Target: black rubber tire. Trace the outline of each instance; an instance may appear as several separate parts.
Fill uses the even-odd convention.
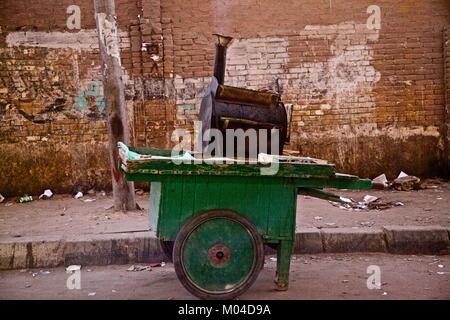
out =
[[[193,218],[181,228],[176,238],[173,253],[173,260],[174,266],[178,279],[187,290],[195,296],[201,299],[208,300],[230,300],[235,298],[244,293],[256,280],[264,265],[264,245],[261,237],[255,226],[246,219],[233,211],[225,210],[211,210]],[[229,292],[216,294],[203,290],[198,286],[193,283],[186,273],[183,264],[183,247],[184,243],[194,229],[208,220],[219,217],[227,218],[238,222],[246,228],[252,238],[254,246],[254,262],[249,277],[236,288]]]

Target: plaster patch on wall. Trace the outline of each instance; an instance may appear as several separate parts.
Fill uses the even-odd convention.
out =
[[[368,30],[365,24],[358,24],[351,22],[345,22],[338,25],[328,26],[314,26],[307,26],[303,33],[307,33],[310,28],[319,34],[316,36],[329,40],[333,39],[330,46],[331,58],[323,62],[308,62],[299,64],[300,71],[306,69],[307,73],[299,73],[299,78],[293,78],[292,83],[288,82],[286,95],[295,94],[295,90],[300,89],[300,99],[305,99],[307,104],[322,101],[330,102],[337,108],[349,103],[358,103],[354,107],[370,108],[375,106],[374,99],[371,95],[373,87],[380,80],[381,75],[371,64],[373,57],[373,51],[370,46],[369,42],[377,42],[379,35],[378,30]],[[331,37],[330,31],[335,29],[337,33]],[[290,73],[295,74],[294,70],[290,69]]]
[[[226,74],[225,83],[230,86],[243,87],[256,90],[269,86],[278,78],[287,77],[286,73],[289,72],[287,65],[288,63],[288,51],[287,53],[288,42],[287,38],[272,37],[262,38],[234,39],[227,52]]]
[[[352,22],[344,22],[336,25],[308,25],[297,35],[300,39],[299,44],[307,47],[308,56],[318,61],[308,62],[301,62],[293,66],[291,60],[304,60],[305,52],[291,50],[294,45],[290,43],[292,37],[274,37],[243,39],[238,39],[233,41],[227,53],[227,73],[226,82],[232,86],[245,87],[256,90],[267,87],[273,88],[277,78],[283,88],[283,95],[291,100],[302,100],[306,105],[322,101],[338,108],[347,102],[357,99],[362,96],[367,97],[369,102],[373,102],[370,96],[373,87],[380,79],[381,75],[371,64],[373,57],[373,51],[370,46],[370,42],[377,42],[379,35],[378,30],[368,30],[365,24],[359,24]],[[316,40],[328,43],[329,56],[324,59],[323,52],[315,54]],[[375,103],[371,103],[365,106],[373,107]]]
[[[178,125],[182,126],[188,124],[189,121],[193,121],[197,119],[198,114],[200,107],[200,103],[206,88],[207,88],[211,80],[211,77],[189,78],[183,79],[180,75],[175,75],[171,89],[171,96],[175,96],[176,112],[175,117],[178,122]]]
[[[8,47],[39,47],[53,49],[67,49],[91,51],[99,49],[99,43],[97,29],[84,29],[77,32],[62,32],[58,31],[46,32],[34,31],[20,32],[12,32],[7,35],[6,40]],[[118,32],[118,36],[121,40],[128,38],[128,33],[120,30]],[[129,41],[121,41],[120,48],[125,48],[129,47]]]
[[[304,120],[303,115],[320,118],[332,113],[342,115],[346,123],[365,122],[372,116],[375,109],[375,98],[372,91],[382,75],[372,66],[373,54],[371,43],[378,42],[379,30],[368,30],[366,24],[350,21],[331,25],[308,25],[297,34],[284,36],[240,39],[234,39],[227,52],[227,58],[225,84],[257,90],[265,88],[276,90],[279,83],[283,100],[294,103],[293,126],[305,126],[307,121],[320,122],[312,117]],[[174,82],[176,104],[183,110],[177,113],[177,119],[186,120],[185,109],[190,113],[198,109],[202,90],[209,84],[209,77],[184,79],[176,74]]]

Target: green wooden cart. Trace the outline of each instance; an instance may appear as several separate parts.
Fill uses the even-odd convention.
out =
[[[173,252],[173,261],[177,276],[186,289],[196,296],[203,299],[231,299],[240,295],[253,284],[264,264],[264,244],[277,250],[277,268],[275,282],[277,290],[287,290],[288,286],[290,262],[294,244],[297,194],[302,193],[320,194],[321,188],[360,189],[368,189],[372,187],[371,181],[354,176],[335,173],[335,166],[331,164],[319,164],[308,158],[293,158],[279,163],[279,171],[274,175],[261,175],[260,169],[268,166],[256,161],[248,163],[239,162],[234,164],[194,163],[175,164],[168,151],[145,148],[131,148],[119,142],[119,153],[121,157],[120,168],[128,181],[149,181],[151,185],[149,217],[150,226],[162,241],[174,241]]]

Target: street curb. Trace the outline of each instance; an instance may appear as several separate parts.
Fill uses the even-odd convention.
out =
[[[391,253],[409,254],[422,253],[428,254],[439,253],[448,253],[449,249],[449,233],[447,229],[439,226],[422,227],[386,226],[383,231],[386,237],[386,242],[388,246],[388,251]]]
[[[73,264],[88,265],[99,265],[141,263],[152,261],[160,261],[166,259],[159,241],[152,231],[131,233],[91,235],[82,235],[78,238],[49,236],[39,236],[13,239],[0,242],[0,270],[31,268],[47,268]],[[310,228],[298,229],[295,236],[294,254],[369,252],[380,252],[398,254],[450,254],[450,229],[437,226],[422,227],[410,226],[386,226],[378,229],[344,228],[328,228],[324,229]],[[267,248],[266,253],[274,253],[273,249]]]

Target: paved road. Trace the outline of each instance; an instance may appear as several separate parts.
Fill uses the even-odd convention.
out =
[[[291,275],[290,290],[286,292],[275,292],[272,281],[276,264],[273,257],[266,257],[266,264],[257,281],[240,299],[369,299],[450,299],[450,256],[403,256],[383,254],[322,254],[320,255],[298,255],[293,257]],[[169,299],[190,299],[194,298],[181,285],[177,279],[172,265],[168,264],[163,267],[156,267],[149,271],[130,272],[127,265],[121,265],[81,268],[81,289],[68,290],[66,286],[68,275],[63,268],[36,270],[16,270],[0,272],[0,299]],[[380,290],[368,290],[367,285],[367,268],[371,265],[380,266],[382,286]]]

